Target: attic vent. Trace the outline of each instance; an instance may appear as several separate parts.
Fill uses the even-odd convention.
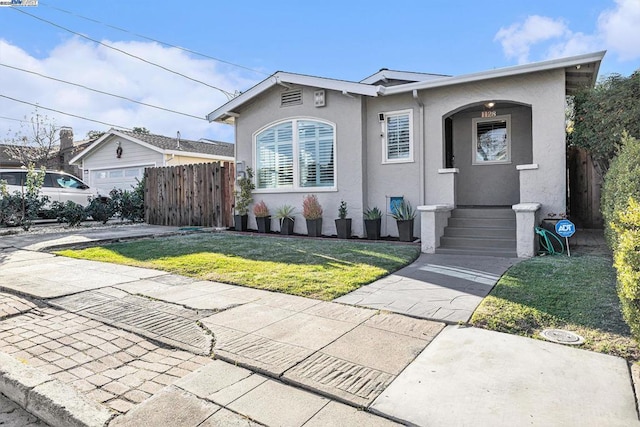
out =
[[[282,92],[281,97],[281,107],[291,106],[296,105],[302,105],[302,89],[292,90]]]

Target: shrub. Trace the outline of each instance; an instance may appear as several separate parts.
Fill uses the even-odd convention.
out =
[[[343,200],[341,200],[338,210],[338,215],[339,219],[346,219],[347,217],[348,212],[347,203]]]
[[[134,222],[144,221],[144,180],[138,181],[137,185],[133,188],[133,191],[128,191],[120,189],[115,189],[110,192],[110,197],[117,214],[123,219]]]
[[[614,266],[617,270],[618,286],[618,295],[620,299],[624,318],[629,326],[636,341],[640,341],[640,213],[640,204],[635,198],[629,198],[626,204],[627,208],[616,212],[616,221],[612,223],[612,229],[616,234],[617,246],[614,253]]]
[[[104,224],[116,214],[117,207],[113,199],[108,198],[104,197],[92,197],[89,199],[89,203],[85,210],[87,215],[92,217],[96,221],[102,222]]]
[[[237,184],[240,190],[235,192],[236,198],[236,202],[235,209],[239,215],[247,215],[249,206],[253,200],[252,192],[255,188],[253,180],[254,175],[252,168],[248,167],[246,169],[246,175],[238,179],[237,180]]]
[[[605,235],[611,249],[615,251],[617,244],[617,238],[616,233],[613,228],[618,218],[618,212],[625,211],[630,197],[640,201],[640,141],[631,137],[625,133],[622,138],[621,148],[617,156],[611,163],[603,184],[601,200],[601,208],[605,224]]]
[[[57,202],[57,201],[52,203],[52,210],[57,213],[57,218],[58,222],[67,224],[70,226],[77,226],[88,217],[84,207],[72,201],[66,201],[65,203]]]
[[[21,226],[25,230],[29,230],[33,222],[33,220],[37,218],[39,213],[48,202],[49,198],[40,194],[45,175],[43,170],[36,170],[32,163],[28,169],[24,188],[23,192],[16,191],[12,194],[8,193],[6,183],[0,187],[0,225]]]
[[[269,210],[264,201],[261,200],[261,201],[255,204],[253,208],[253,212],[255,216],[255,217],[259,218],[260,217],[268,217],[270,214]]]
[[[303,200],[303,218],[311,220],[319,219],[322,217],[323,211],[321,206],[318,200],[316,195],[307,195]]]

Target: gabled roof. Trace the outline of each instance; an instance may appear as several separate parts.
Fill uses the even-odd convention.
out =
[[[355,82],[319,77],[283,72],[279,71],[223,105],[206,116],[210,122],[215,121],[226,123],[232,123],[236,115],[234,110],[264,92],[276,85],[281,85],[294,84],[338,91],[348,94],[353,94],[371,96],[378,96],[378,87],[366,84]]]
[[[606,51],[592,53],[528,64],[520,65],[457,76],[450,76],[389,70],[383,69],[359,82],[353,82],[281,72],[276,73],[207,115],[207,120],[232,124],[238,116],[237,109],[277,84],[286,86],[288,83],[340,91],[346,94],[350,93],[374,97],[391,95],[438,87],[525,74],[555,69],[565,69],[566,91],[568,95],[575,93],[579,88],[593,86],[596,81],[600,64]],[[375,84],[386,80],[394,80],[389,86]]]
[[[69,161],[72,164],[76,163],[100,146],[106,141],[116,136],[123,138],[146,147],[154,151],[166,154],[175,154],[208,158],[234,158],[234,144],[230,143],[217,141],[205,142],[174,138],[155,134],[145,134],[122,130],[117,130],[112,128],[107,132],[95,141],[87,148]]]
[[[586,54],[565,58],[556,59],[540,62],[521,65],[450,77],[446,77],[396,86],[382,88],[382,95],[389,95],[411,91],[491,79],[525,74],[555,69],[560,69],[564,68],[567,81],[567,94],[571,94],[580,87],[595,85],[600,64],[606,51]]]
[[[386,87],[388,81],[420,82],[444,77],[451,77],[446,75],[415,72],[392,70],[384,68],[359,82],[361,83],[366,84],[374,84],[379,83]]]

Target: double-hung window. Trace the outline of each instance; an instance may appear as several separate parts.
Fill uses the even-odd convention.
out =
[[[413,110],[400,111],[384,113],[383,142],[383,163],[392,163],[413,162],[413,149],[412,122]]]
[[[272,125],[256,134],[255,139],[257,189],[272,189],[331,188],[335,187],[335,126],[329,123],[311,119],[294,119]]]

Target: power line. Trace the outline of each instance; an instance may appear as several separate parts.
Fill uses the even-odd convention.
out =
[[[107,44],[82,34],[74,31],[50,21],[27,12],[18,8],[9,8],[58,28],[98,44],[107,48],[111,49],[128,56],[139,60],[148,64],[180,76],[187,79],[206,86],[221,92],[230,100],[234,98],[235,94],[231,93],[220,88],[209,84],[168,68],[135,55],[123,50]]]
[[[133,130],[126,127],[105,122],[77,115],[46,107],[40,105],[35,103],[32,103],[4,95],[0,94],[0,97],[8,99],[17,102],[33,106],[42,109],[55,112],[61,114],[101,124],[111,127],[119,128],[127,130]]]
[[[222,63],[263,75],[272,75],[268,73],[218,58],[214,57],[186,48],[175,45],[142,35],[123,28],[119,27],[88,17],[66,10],[56,7],[40,1],[39,4],[52,9],[95,23],[144,39],[158,43],[168,47],[174,48]]]
[[[30,123],[29,121],[25,120],[18,119],[2,116],[0,116],[0,119],[8,120],[13,121],[15,121],[23,123]]]
[[[5,64],[0,63],[0,66],[28,73],[62,83],[79,87],[87,90],[121,99],[138,104],[157,109],[201,120],[207,120],[203,117],[197,116],[189,114],[142,102],[123,96],[114,94],[89,87],[79,84],[49,76],[33,71]]]

